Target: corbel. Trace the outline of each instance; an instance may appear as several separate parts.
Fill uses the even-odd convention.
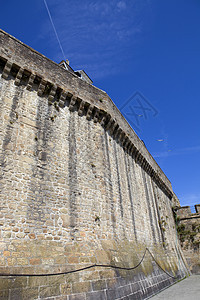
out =
[[[148,172],[150,176],[151,174],[151,172],[152,168],[150,164],[148,164]]]
[[[34,80],[36,76],[36,75],[32,73],[29,78],[28,81],[27,87],[26,87],[28,91],[29,89],[29,92],[32,88],[34,81]]]
[[[140,152],[138,152],[137,158],[137,162],[140,166],[141,165],[142,157]]]
[[[46,86],[46,81],[43,79],[42,79],[39,85],[37,93],[39,97],[40,95],[40,98],[43,94]]]
[[[94,106],[92,105],[90,105],[87,112],[86,117],[87,120],[90,120],[93,110]]]
[[[124,132],[121,130],[121,134],[120,132],[118,139],[119,140],[121,145],[123,145],[123,143],[125,139],[126,136]]]
[[[104,114],[100,122],[101,126],[103,126],[104,128],[107,118],[107,114],[105,111]]]
[[[76,96],[72,96],[70,100],[69,106],[69,110],[72,111],[76,103],[77,97]]]
[[[111,116],[106,126],[106,130],[110,130],[109,129],[114,121],[112,118]]]
[[[23,68],[20,68],[16,76],[14,84],[17,86],[19,86],[21,81],[24,70]]]
[[[151,167],[149,163],[147,163],[147,171],[149,175],[151,171]]]
[[[140,154],[138,150],[136,148],[135,158],[136,164],[138,161],[138,159]]]
[[[140,160],[141,164],[141,165],[145,171],[145,159],[142,155]]]
[[[94,119],[94,123],[97,123],[99,119],[99,110],[97,107],[95,112]]]
[[[153,180],[155,177],[155,172],[153,168],[151,170],[151,174],[150,175],[152,178]]]
[[[136,155],[137,149],[133,144],[132,152],[132,156],[135,157]]]
[[[118,125],[118,124],[114,119],[114,123],[113,123],[111,128],[110,129],[110,134],[113,134],[115,130]]]
[[[131,141],[130,144],[128,146],[127,150],[130,156],[131,155],[132,157],[133,147],[134,147]]]
[[[62,89],[61,95],[59,99],[59,105],[60,107],[64,107],[65,101],[66,101],[67,93],[68,92],[66,92],[63,90]]]
[[[148,164],[145,158],[144,163],[144,168],[147,173],[148,166]]]
[[[117,140],[121,140],[120,139],[122,133],[122,129],[120,128],[118,128],[116,132],[115,137]]]
[[[53,104],[52,103],[56,94],[57,86],[55,85],[54,84],[51,88],[48,98],[48,99],[49,104]]]
[[[2,78],[7,79],[10,73],[12,67],[12,63],[8,61],[7,61],[3,70],[2,74]]]
[[[127,145],[128,145],[130,141],[128,137],[126,135],[123,145],[124,149],[127,149]]]
[[[82,115],[84,110],[85,102],[81,100],[80,105],[78,111],[78,115],[81,116]]]
[[[133,145],[131,141],[129,139],[129,144],[127,146],[127,152],[130,153],[131,148]]]

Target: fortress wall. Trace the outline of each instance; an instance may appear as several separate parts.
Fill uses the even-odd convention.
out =
[[[0,255],[0,274],[24,274],[24,276],[2,277],[0,285],[0,296],[4,299],[47,299],[51,296],[57,299],[119,299],[129,295],[130,299],[144,299],[176,281],[173,276],[180,278],[187,274],[176,237],[175,225],[171,209],[171,200],[174,196],[169,181],[159,168],[142,143],[117,110],[105,93],[82,81],[73,74],[68,72],[34,51],[1,31],[2,40],[6,43],[1,45],[0,112],[1,126],[0,130],[1,196],[1,207],[0,222],[1,228]],[[31,275],[58,273],[75,270],[96,264],[117,266],[127,268],[136,266],[140,261],[147,247],[156,260],[147,251],[142,263],[135,270],[125,270],[95,266],[89,269],[73,273],[62,275],[40,277]],[[56,86],[52,85],[48,89],[46,77],[44,82],[43,76],[53,79]],[[62,86],[65,90],[58,88],[57,82]],[[9,71],[9,60],[13,63]],[[32,73],[35,77],[31,82]],[[83,110],[80,106],[84,102]]]
[[[66,70],[33,49],[25,45],[0,29],[0,43],[1,47],[0,52],[1,57],[18,68],[21,68],[20,72],[25,72],[28,77],[32,74],[32,76],[36,76],[38,81],[42,83],[40,87],[42,90],[42,85],[49,83],[53,84],[55,89],[59,88],[83,103],[85,101],[90,108],[96,110],[100,115],[100,117],[104,116],[106,120],[103,121],[113,121],[108,125],[114,127],[118,124],[119,128],[121,129],[122,137],[127,137],[137,150],[152,170],[154,177],[159,177],[160,184],[165,188],[171,198],[173,195],[170,181],[168,179],[157,164],[146,148],[143,143],[135,133],[126,120],[109,97],[105,92],[82,80],[75,74]],[[30,82],[28,82],[29,87],[30,89]]]

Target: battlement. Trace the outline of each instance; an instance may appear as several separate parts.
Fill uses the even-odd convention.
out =
[[[68,106],[70,110],[78,110],[78,115],[85,115],[87,120],[91,119],[95,122],[99,122],[122,146],[152,178],[170,199],[174,196],[170,182],[134,131],[106,93],[81,79],[74,73],[63,68],[59,65],[44,56],[16,39],[0,29],[0,67],[2,70],[2,77],[7,80],[11,77],[15,79],[15,85],[26,85],[27,90],[36,89],[39,96],[48,98],[49,105],[55,104],[61,108]]]
[[[200,218],[200,204],[197,204],[193,207],[195,207],[195,211],[197,212],[193,213],[192,214],[191,207],[189,206],[185,206],[179,207],[177,211],[177,215],[180,219],[181,220],[187,219]]]
[[[188,263],[190,269],[192,273],[196,274],[200,274],[200,264],[199,260],[200,254],[200,204],[196,204],[194,207],[196,212],[194,214],[191,210],[191,206],[187,206],[179,207],[177,210],[177,224],[178,224],[177,228],[182,249],[185,257]]]

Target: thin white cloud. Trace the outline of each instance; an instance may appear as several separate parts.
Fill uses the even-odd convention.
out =
[[[193,193],[189,194],[181,195],[179,198],[181,205],[182,206],[193,206],[197,204],[200,204],[200,193],[198,194]]]
[[[193,153],[197,153],[200,152],[200,147],[198,144],[197,146],[189,147],[178,149],[170,149],[162,152],[156,153],[153,154],[153,157],[156,158],[168,157],[172,156],[183,155],[189,155]]]
[[[126,7],[126,2],[124,1],[120,1],[117,3],[117,7],[119,11],[126,9],[127,5]]]
[[[80,69],[83,64],[88,65],[90,69],[84,70],[94,78],[102,77],[103,73],[109,75],[115,68],[115,72],[119,72],[128,61],[131,54],[133,60],[133,48],[137,41],[137,37],[141,35],[143,31],[143,18],[144,11],[148,9],[149,5],[148,1],[144,0],[109,0],[111,1],[103,0],[99,1],[89,0],[79,1],[81,0],[70,0],[66,1],[46,0],[59,37],[66,56],[70,61],[74,68]],[[40,37],[42,40],[48,38],[48,43],[54,45],[54,53],[52,58],[56,61],[63,59],[60,52],[49,20],[46,18]]]

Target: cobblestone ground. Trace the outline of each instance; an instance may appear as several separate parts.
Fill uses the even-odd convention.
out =
[[[152,297],[151,299],[154,300],[172,300],[170,299],[177,300],[199,300],[200,298],[200,275],[194,275],[168,288],[162,292],[157,295]]]

